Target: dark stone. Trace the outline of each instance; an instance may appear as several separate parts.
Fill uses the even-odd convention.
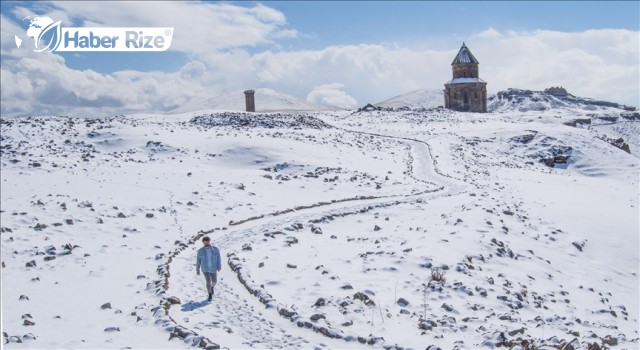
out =
[[[112,307],[111,303],[110,302],[103,304],[101,307],[101,309],[111,309]]]
[[[290,318],[296,315],[296,312],[287,310],[283,308],[278,310],[280,315],[281,315],[287,318]]]
[[[453,306],[449,305],[450,304],[443,303],[441,307],[442,308],[446,310],[448,312],[452,312],[454,310]]]
[[[382,228],[377,225],[374,226],[374,231],[380,231],[381,229]]]
[[[310,320],[314,321],[314,322],[319,320],[322,319],[326,319],[326,316],[325,316],[321,314],[315,314],[310,317]]]
[[[181,304],[181,303],[180,299],[174,296],[173,296],[168,299],[168,302],[173,305],[177,304]]]
[[[614,337],[610,336],[612,335],[607,335],[606,337],[602,339],[603,344],[613,346],[617,346],[618,344],[618,338]]]
[[[26,263],[25,266],[28,267],[35,267],[36,265],[36,264],[35,260],[33,260],[31,261]]]
[[[402,298],[400,298],[397,300],[397,304],[401,306],[401,307],[405,307],[409,305],[409,303],[406,299]]]
[[[154,216],[154,214],[152,213],[147,213],[146,216],[146,218],[153,218]]]
[[[31,326],[35,325],[35,322],[34,322],[29,319],[24,319],[23,324],[25,326]]]
[[[313,306],[316,307],[321,307],[326,305],[326,300],[323,298],[318,298],[316,302]]]
[[[577,248],[580,252],[582,252],[584,247],[584,243],[582,244],[574,241],[573,243],[572,241],[573,246]]]
[[[358,292],[354,294],[353,299],[355,300],[359,300],[363,302],[367,302],[370,298],[365,294],[361,292]]]
[[[524,334],[525,330],[525,328],[522,328],[518,329],[508,332],[509,336],[513,336],[512,337],[518,334],[518,333],[523,334]]]

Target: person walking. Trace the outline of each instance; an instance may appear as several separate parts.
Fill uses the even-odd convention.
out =
[[[221,258],[219,249],[211,244],[211,238],[205,235],[202,240],[204,246],[198,250],[196,268],[197,275],[200,275],[200,269],[202,271],[206,281],[206,286],[208,294],[208,301],[211,301],[214,293],[214,288],[217,281],[217,274],[221,269]]]

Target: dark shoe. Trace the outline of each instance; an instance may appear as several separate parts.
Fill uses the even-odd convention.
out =
[[[212,293],[209,293],[208,295],[208,299],[206,300],[211,301],[212,299]]]

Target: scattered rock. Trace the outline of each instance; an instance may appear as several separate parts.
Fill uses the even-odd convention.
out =
[[[617,346],[618,344],[618,338],[614,337],[610,336],[612,335],[607,335],[606,337],[602,339],[603,344],[613,346]]]
[[[119,218],[126,218],[126,215],[124,213],[120,212],[117,214],[118,219]]]
[[[154,214],[152,213],[146,213],[146,218],[153,218],[154,216]]]
[[[321,307],[326,305],[326,300],[323,298],[318,298],[316,302],[313,306],[316,307]]]
[[[382,228],[377,225],[374,226],[374,231],[380,231],[381,229]]]
[[[586,246],[586,241],[581,242],[577,242],[575,241],[571,243],[574,245],[572,246],[576,247],[581,253],[583,251],[585,244]]]
[[[25,295],[20,295],[19,300],[29,300],[29,297]]]
[[[448,312],[452,312],[454,310],[453,306],[450,305],[446,303],[443,303],[441,307],[442,308],[446,310]]]
[[[181,304],[181,302],[179,298],[174,296],[170,297],[167,301],[171,304],[174,305],[178,304]]]
[[[108,327],[104,329],[104,332],[120,332],[120,328],[118,327]]]
[[[103,304],[101,307],[101,309],[111,309],[112,307],[111,303],[110,302]]]
[[[322,319],[326,319],[326,316],[325,316],[321,314],[315,314],[310,317],[310,320],[314,321],[314,322],[319,320]]]
[[[291,264],[287,264],[287,267],[292,269],[296,269],[297,267],[297,265]]]
[[[34,322],[29,319],[24,319],[23,324],[25,326],[31,326],[35,325],[35,322]]]
[[[33,260],[28,262],[24,265],[27,267],[36,267],[36,263],[35,260]]]
[[[401,307],[405,307],[409,305],[409,303],[406,299],[402,298],[400,298],[397,300],[397,304],[401,306]]]
[[[39,223],[37,224],[32,228],[36,231],[41,231],[46,228],[48,227],[48,225]]]

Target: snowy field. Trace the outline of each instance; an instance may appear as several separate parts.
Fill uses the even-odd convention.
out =
[[[419,91],[378,104],[383,110],[247,113],[208,110],[166,115],[134,115],[87,119],[76,117],[1,118],[1,165],[2,325],[6,349],[111,348],[362,348],[467,349],[503,347],[517,349],[639,348],[639,222],[640,119],[637,112],[579,101],[564,105],[547,96],[492,102],[487,114],[461,113],[436,108],[420,99],[438,94]],[[195,274],[195,255],[205,233],[224,254],[214,301],[207,302],[203,278]]]

